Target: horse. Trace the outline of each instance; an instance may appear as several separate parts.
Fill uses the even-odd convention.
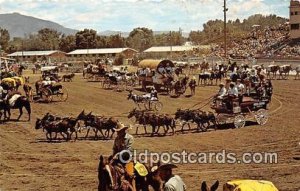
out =
[[[185,131],[184,130],[184,126],[187,124],[189,128],[190,131],[191,129],[190,122],[192,121],[193,123],[193,115],[194,117],[193,112],[192,110],[185,110],[177,109],[177,111],[175,113],[175,120],[180,120],[180,123],[182,126],[181,128],[181,132]],[[183,120],[183,123],[181,123],[182,122]]]
[[[136,104],[139,109],[142,109],[141,106],[142,105],[146,106],[144,105],[147,104],[147,108],[148,106],[149,108],[148,103],[149,105],[148,101],[150,101],[148,97],[144,97],[140,95],[134,94],[133,95],[132,90],[129,90],[129,94],[127,96],[127,100],[131,100],[130,99]]]
[[[198,86],[199,86],[201,82],[201,86],[203,83],[204,86],[207,85],[207,80],[210,80],[211,78],[211,73],[206,72],[199,74],[198,82]]]
[[[216,118],[214,114],[210,112],[205,112],[200,110],[196,110],[192,112],[193,117],[193,121],[197,124],[197,129],[198,131],[201,130],[204,132],[208,130],[207,129],[210,125],[210,123],[213,123],[215,131],[217,127],[217,125]]]
[[[134,174],[133,178],[128,175],[122,164],[112,161],[113,160],[111,156],[107,158],[100,155],[99,159],[98,170],[98,191],[106,191],[110,190],[119,191],[149,191],[149,187],[152,187],[156,191],[160,191],[161,185],[160,180],[156,179],[157,172],[152,172],[148,169],[151,169],[145,165],[144,166],[147,172],[146,175],[141,175],[135,167],[134,170]]]
[[[26,83],[26,84],[23,85],[23,89],[28,100],[33,101],[33,92],[31,91],[33,91],[31,86],[30,85]]]
[[[24,79],[25,79],[25,83],[27,83],[27,85],[30,81],[30,77],[29,76],[25,76]]]
[[[23,72],[23,70],[26,68],[22,65],[18,67],[18,72],[17,70],[18,76],[22,76]]]
[[[19,109],[19,115],[17,119],[18,122],[23,113],[23,108],[24,106],[27,111],[28,115],[28,121],[30,121],[31,113],[31,107],[30,102],[26,97],[21,95],[17,93],[15,95],[13,92],[11,96],[7,96],[9,97],[7,101],[0,102],[0,110],[4,110],[4,115],[7,120],[9,120],[11,116],[10,110],[13,109]],[[8,115],[8,116],[6,115],[7,113]]]
[[[172,135],[176,134],[175,133],[175,129],[176,125],[175,126],[175,121],[171,116],[167,115],[159,115],[152,113],[149,118],[149,123],[152,127],[152,132],[151,136],[155,135],[154,134],[154,133],[158,134],[159,132],[160,127],[163,126],[164,130],[164,135],[166,135],[167,134],[169,129],[171,128],[172,130]],[[157,126],[157,130],[155,131],[155,130]]]
[[[79,120],[83,120],[85,124],[86,125],[84,126],[93,128],[95,133],[95,138],[99,137],[97,135],[97,134],[99,130],[103,137],[108,137],[112,138],[115,131],[114,130],[116,127],[118,123],[118,120],[114,119],[113,117],[107,118],[106,117],[93,115],[91,111],[89,114],[85,115],[84,112],[78,117]],[[90,130],[90,128],[88,128],[87,134],[86,134],[85,138],[87,138]],[[103,130],[106,130],[105,134],[104,132],[103,134]],[[110,135],[110,131],[112,131],[111,137]]]
[[[56,119],[52,121],[48,120],[44,121],[38,118],[37,119],[35,129],[38,129],[43,128],[43,130],[46,130],[46,138],[52,141],[52,133],[55,133],[55,140],[57,137],[57,133],[60,133],[66,140],[67,141],[71,139],[71,136],[74,131],[76,134],[75,141],[77,138],[77,132],[75,128],[75,126],[77,123],[78,119],[74,118],[68,118]],[[63,133],[68,137],[66,137],[61,133]],[[71,133],[70,135],[69,131],[70,129]]]
[[[187,88],[189,78],[190,77],[186,76],[185,77],[179,80],[174,83],[171,83],[168,89],[169,93],[173,91],[175,91],[175,95],[176,93],[178,97],[181,94],[185,93],[186,88]]]
[[[267,74],[267,76],[270,80],[271,78],[271,74],[273,74],[272,77],[273,80],[275,78],[276,80],[276,75],[277,71],[281,68],[277,65],[269,65],[266,70]]]
[[[210,187],[209,188],[206,182],[207,181],[203,181],[201,185],[201,191],[216,191],[217,190],[219,185],[219,181],[217,181]]]
[[[209,63],[204,61],[200,64],[200,71],[203,72],[207,71],[209,68]]]
[[[62,76],[63,81],[65,82],[67,80],[69,82],[73,81],[72,80],[75,76],[75,74],[73,73],[69,74],[67,74]]]
[[[135,117],[135,121],[139,124],[136,128],[136,134],[135,132],[136,136],[138,133],[139,125],[143,125],[145,134],[147,134],[147,132],[146,125],[149,124],[149,120],[148,120],[149,118],[146,112],[144,111],[140,111],[135,108],[131,111],[129,113],[127,117],[130,119],[130,118]]]
[[[37,118],[36,124],[35,125],[35,129],[39,129],[42,128],[44,132],[45,129],[46,131],[46,138],[52,141],[52,133],[55,133],[55,135],[54,139],[58,138],[57,137],[57,133],[59,133],[63,136],[66,141],[70,140],[73,133],[75,132],[76,138],[75,136],[75,140],[78,138],[77,131],[75,128],[76,125],[80,117],[84,112],[83,110],[76,118],[68,117],[59,117],[52,115],[48,113],[44,115],[42,119]],[[64,133],[67,137],[66,137],[62,134]],[[70,131],[71,133],[68,132]]]
[[[279,80],[281,76],[281,79],[288,79],[289,75],[289,73],[292,69],[291,65],[282,65],[284,66],[280,66],[279,69]]]
[[[219,71],[215,70],[217,71],[212,71],[211,74],[211,78],[210,76],[211,82],[214,80],[215,80],[215,84],[217,85],[218,81],[221,82],[222,78],[225,77],[224,73],[221,71]]]

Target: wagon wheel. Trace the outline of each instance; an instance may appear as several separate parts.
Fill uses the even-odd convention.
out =
[[[241,128],[245,126],[245,117],[242,115],[236,115],[234,118],[234,124],[235,128]]]
[[[265,125],[267,123],[268,119],[268,114],[267,110],[263,109],[259,109],[255,114],[255,118],[258,124],[261,125]]]
[[[59,90],[58,94],[60,101],[61,101],[65,102],[68,98],[68,92],[66,88],[64,87],[63,87]]]
[[[45,88],[41,90],[41,96],[42,100],[48,103],[52,101],[53,97],[52,96],[52,92],[49,88]]]
[[[226,120],[224,116],[224,115],[218,113],[216,116],[216,121],[218,125],[221,125],[226,124]]]
[[[155,102],[151,102],[150,107],[151,105],[151,109],[153,109],[157,111],[161,111],[163,107],[163,104],[159,101],[153,101]]]

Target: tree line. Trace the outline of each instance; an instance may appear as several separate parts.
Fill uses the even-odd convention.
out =
[[[11,39],[8,30],[0,28],[0,41],[1,49],[9,53],[22,50],[26,51],[49,50],[60,50],[65,52],[69,52],[76,49],[108,48],[114,48],[129,47],[141,51],[153,46],[171,46],[182,45],[186,42],[189,41],[196,45],[203,44],[218,43],[222,42],[224,31],[224,21],[216,19],[218,20],[210,20],[203,25],[203,30],[191,31],[188,38],[183,37],[181,31],[172,31],[161,34],[155,34],[151,29],[143,27],[139,27],[132,30],[126,38],[118,34],[107,36],[99,36],[96,31],[92,29],[86,29],[79,31],[74,35],[65,35],[55,30],[47,28],[41,29],[35,34],[30,34],[23,38],[15,38]],[[252,25],[261,25],[261,27],[272,26],[285,23],[287,19],[273,15],[265,16],[258,14],[243,20],[242,22],[238,19],[233,21],[229,20],[227,24],[227,33],[231,39],[234,38],[236,39],[245,37],[248,32],[252,30]]]

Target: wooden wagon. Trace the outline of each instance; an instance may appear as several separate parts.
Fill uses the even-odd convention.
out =
[[[169,84],[170,86],[170,77],[164,73],[163,73],[159,70],[166,70],[167,67],[174,69],[175,65],[174,64],[171,60],[156,60],[146,59],[141,61],[138,65],[139,69],[139,82],[142,86],[142,88],[146,91],[148,85],[153,86],[157,89],[155,90],[161,90],[159,89],[163,88],[167,91]],[[144,74],[143,71],[148,71]]]

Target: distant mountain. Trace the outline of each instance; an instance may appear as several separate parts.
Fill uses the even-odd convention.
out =
[[[71,34],[75,34],[77,31],[73,29],[66,28],[61,25],[54,22],[49,21],[36,18],[29,16],[22,15],[18,13],[14,13],[10,14],[0,14],[0,27],[8,30],[11,38],[16,37],[23,37],[30,34],[37,33],[40,29],[44,28],[48,28],[52,29],[57,30],[57,31],[67,35]]]
[[[119,34],[121,33],[121,36],[124,37],[128,37],[130,33],[130,32],[115,31],[107,30],[99,33],[101,34],[99,35],[103,36],[107,36]],[[165,34],[163,33],[167,34],[170,32],[168,31],[153,31],[154,35]],[[183,32],[182,35],[184,37],[188,37],[189,35],[189,33]]]
[[[20,14],[18,13],[11,13],[7,14],[0,14],[0,27],[8,30],[10,35],[11,39],[15,37],[24,37],[27,35],[37,33],[40,29],[47,28],[53,29],[57,31],[67,35],[72,34],[74,34],[78,31],[73,29],[67,28],[57,23],[50,21],[44,20],[37,18]],[[119,34],[121,33],[122,37],[128,37],[130,32],[114,31],[110,30],[106,30],[106,31],[99,32],[98,34],[102,36],[107,36]],[[158,34],[169,33],[169,31],[154,31],[154,35]],[[182,34],[184,37],[188,37],[189,33],[184,33]]]

